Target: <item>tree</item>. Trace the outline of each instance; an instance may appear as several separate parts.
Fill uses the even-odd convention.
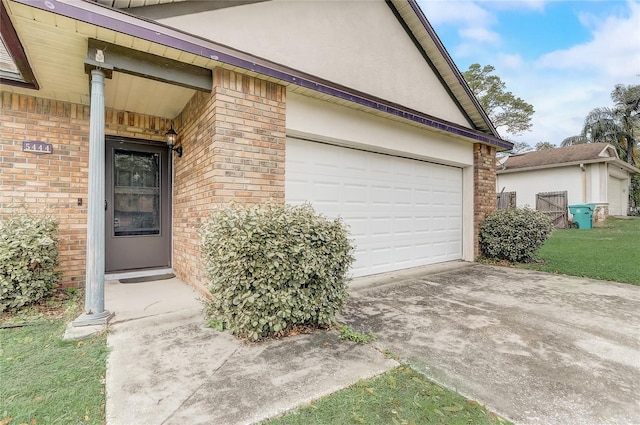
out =
[[[613,145],[616,149],[620,158],[633,165],[640,164],[640,155],[637,138],[640,133],[640,85],[632,85],[626,86],[618,83],[610,94],[614,103],[614,107],[601,107],[593,109],[586,117],[581,134],[563,139],[562,146],[568,146],[583,143],[595,143],[604,142]]]
[[[492,74],[495,69],[493,66],[489,65],[482,67],[478,64],[472,64],[469,68],[463,75],[468,84],[496,128],[504,127],[506,133],[514,135],[518,135],[531,129],[531,118],[534,112],[533,106],[522,99],[513,95],[513,93],[506,90],[506,84],[497,76]]]
[[[614,103],[614,107],[602,107],[593,109],[586,117],[581,134],[563,139],[562,146],[568,146],[583,143],[595,143],[604,142],[613,145],[616,149],[620,158],[632,165],[640,165],[640,150],[638,146],[640,130],[640,85],[627,85],[617,84],[611,94],[611,98]],[[634,174],[629,190],[630,201],[633,207],[640,205],[640,176]]]
[[[544,150],[547,149],[553,149],[557,146],[549,142],[541,142],[543,141],[539,142],[535,145],[535,150],[538,151]]]
[[[514,142],[513,147],[511,150],[511,153],[518,154],[526,153],[532,151],[533,149],[528,143],[524,142]]]

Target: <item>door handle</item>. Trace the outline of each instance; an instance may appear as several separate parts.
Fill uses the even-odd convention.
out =
[[[106,212],[108,205],[107,200],[106,199],[104,202],[104,208]]]

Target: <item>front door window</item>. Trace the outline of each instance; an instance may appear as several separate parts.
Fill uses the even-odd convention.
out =
[[[115,150],[114,167],[115,184],[114,191],[114,211],[113,236],[122,236],[160,235],[161,212],[160,207],[161,203],[159,153],[135,152],[120,150]]]

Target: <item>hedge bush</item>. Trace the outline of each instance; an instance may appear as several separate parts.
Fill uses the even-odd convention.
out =
[[[58,265],[58,222],[49,216],[37,217],[26,212],[15,214],[0,222],[0,312],[7,310],[14,311],[25,305],[34,303],[51,294],[60,277],[60,273],[55,269]]]
[[[331,220],[315,212],[311,205],[291,206],[268,204],[248,207],[233,205],[217,209],[200,230],[201,248],[210,282],[211,300],[207,302],[207,311],[221,328],[226,328],[238,336],[256,340],[284,332],[293,325],[322,326],[335,323],[335,315],[343,308],[347,295],[347,273],[354,260],[352,246],[346,226],[341,219]]]
[[[483,254],[487,257],[507,260],[513,262],[528,262],[535,260],[537,250],[541,247],[551,234],[553,230],[553,224],[550,218],[545,214],[527,207],[523,208],[509,208],[497,211],[489,216],[480,225],[480,243]]]

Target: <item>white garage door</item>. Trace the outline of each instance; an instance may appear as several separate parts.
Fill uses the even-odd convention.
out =
[[[626,215],[626,190],[624,190],[626,183],[624,180],[609,176],[607,189],[609,206],[609,215],[619,216]]]
[[[342,216],[349,226],[356,245],[356,260],[353,270],[354,276],[362,276],[462,258],[462,169],[404,158],[287,138],[285,194],[287,203],[298,204],[308,201],[320,212],[330,217]]]

